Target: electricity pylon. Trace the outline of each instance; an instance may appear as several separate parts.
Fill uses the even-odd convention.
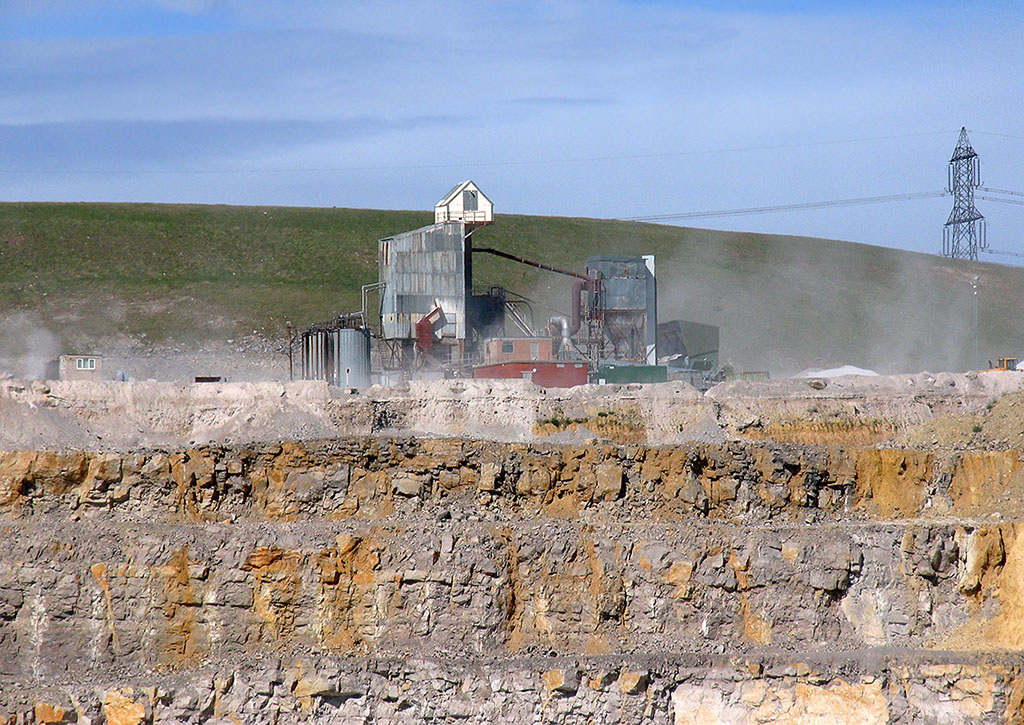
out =
[[[978,250],[987,248],[985,220],[974,204],[974,189],[981,186],[979,157],[970,144],[966,129],[962,127],[958,142],[948,166],[948,182],[947,189],[954,197],[953,207],[944,228],[943,239],[943,255],[947,257],[978,260]]]

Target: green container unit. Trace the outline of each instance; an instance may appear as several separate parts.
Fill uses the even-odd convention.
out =
[[[668,378],[667,367],[659,365],[626,365],[604,364],[599,367],[594,382],[606,384],[651,383],[667,382]]]

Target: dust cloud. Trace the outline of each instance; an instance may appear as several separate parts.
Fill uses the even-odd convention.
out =
[[[21,312],[7,315],[0,319],[0,376],[5,374],[22,379],[42,379],[47,377],[47,366],[61,353],[62,345],[60,338],[46,327],[39,319],[28,313]]]
[[[741,371],[768,371],[772,377],[790,376],[808,368],[827,369],[851,365],[887,374],[970,370],[982,368],[987,357],[995,357],[996,339],[1014,339],[1014,330],[997,330],[996,323],[1004,318],[994,306],[1000,285],[1009,284],[1009,276],[1024,282],[1017,270],[853,243],[790,237],[690,230],[700,242],[658,259],[659,322],[680,318],[721,327],[721,361]],[[988,297],[981,295],[978,316],[978,355],[974,355],[974,302],[970,280],[980,272],[983,287],[991,281]]]

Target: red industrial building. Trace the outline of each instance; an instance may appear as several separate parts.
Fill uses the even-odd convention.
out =
[[[563,388],[586,384],[588,380],[588,367],[585,362],[527,361],[518,361],[478,366],[474,370],[474,377],[481,379],[525,379],[546,388]]]

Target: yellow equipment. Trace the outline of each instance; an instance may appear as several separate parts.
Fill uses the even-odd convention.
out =
[[[1004,358],[998,358],[996,366],[992,367],[992,362],[989,361],[990,368],[985,371],[1017,371],[1017,366],[1018,359],[1014,357],[1008,357]]]

